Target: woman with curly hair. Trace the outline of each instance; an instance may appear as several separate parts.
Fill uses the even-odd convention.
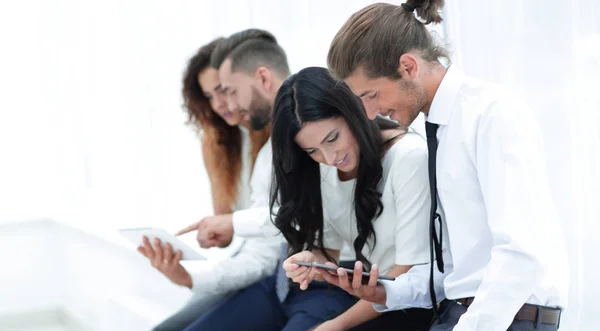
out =
[[[270,136],[270,127],[257,131],[251,130],[240,114],[229,110],[220,86],[217,70],[210,67],[210,56],[222,37],[200,48],[190,60],[184,74],[182,91],[185,109],[188,115],[188,123],[196,130],[200,137],[204,163],[210,182],[215,216],[250,207],[250,178],[258,152]],[[144,237],[144,246],[138,250],[151,261],[153,267],[161,272],[175,284],[189,288],[195,293],[188,303],[180,310],[157,326],[154,330],[182,330],[219,301],[225,298],[235,291],[264,277],[273,271],[275,259],[265,258],[261,264],[260,252],[267,250],[258,243],[245,243],[240,250],[232,257],[216,263],[211,263],[204,261],[191,262],[183,266],[180,262],[182,252],[174,252],[170,244],[157,241],[153,245]]]

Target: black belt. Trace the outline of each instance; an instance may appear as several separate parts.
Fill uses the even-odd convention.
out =
[[[540,322],[545,324],[560,325],[561,309],[559,308],[555,308],[525,304],[520,309],[515,316],[514,320],[520,321],[523,320],[525,321]],[[475,299],[471,297],[469,298],[465,298],[453,300],[456,302],[466,307],[470,306]]]

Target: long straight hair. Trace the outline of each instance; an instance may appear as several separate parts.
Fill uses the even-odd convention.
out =
[[[274,223],[288,241],[291,254],[306,250],[319,249],[328,260],[333,260],[325,251],[323,233],[324,220],[321,192],[321,177],[319,164],[297,145],[294,139],[304,124],[327,119],[341,117],[346,121],[359,146],[359,162],[354,193],[354,207],[358,235],[353,244],[357,259],[370,268],[370,263],[361,251],[371,236],[374,246],[377,242],[372,221],[381,214],[383,207],[378,186],[382,178],[381,152],[383,143],[380,130],[384,129],[399,128],[396,123],[380,119],[377,123],[369,121],[359,98],[355,96],[345,83],[334,80],[325,68],[310,67],[302,70],[285,81],[279,90],[275,102],[272,125],[273,175],[270,203],[270,207],[274,217]]]

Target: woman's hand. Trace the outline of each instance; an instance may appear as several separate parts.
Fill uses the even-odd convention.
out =
[[[173,282],[173,283],[190,288],[192,288],[192,280],[190,275],[180,263],[182,252],[178,251],[174,253],[171,245],[167,243],[163,246],[160,240],[156,237],[154,248],[150,243],[146,236],[143,237],[144,246],[138,247],[138,251],[143,255],[149,259],[153,267],[157,269]]]
[[[296,265],[298,264],[293,263],[294,261],[307,262],[317,262],[317,258],[312,252],[308,251],[303,251],[292,256],[285,260],[283,264],[283,268],[286,272],[286,276],[296,283],[300,284],[300,289],[305,291],[308,287],[308,284],[313,280],[316,275],[315,268],[311,267]]]
[[[366,285],[364,285],[362,279],[363,279],[362,272],[363,266],[361,262],[357,261],[355,264],[352,280],[344,268],[338,268],[337,271],[328,271],[321,269],[315,272],[319,274],[328,282],[341,288],[350,294],[359,298],[373,303],[384,304],[386,303],[386,292],[384,287],[378,282],[379,270],[378,265],[373,265],[370,272],[370,276]],[[331,262],[326,264],[334,266]]]

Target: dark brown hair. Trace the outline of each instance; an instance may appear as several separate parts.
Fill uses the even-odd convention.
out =
[[[223,38],[219,38],[206,45],[202,46],[190,60],[183,76],[183,82],[182,93],[184,101],[184,108],[188,115],[188,124],[192,125],[201,136],[202,147],[204,163],[210,179],[213,195],[213,200],[221,205],[230,206],[237,200],[239,178],[240,180],[242,150],[241,133],[238,126],[229,126],[211,107],[208,99],[204,94],[198,80],[198,75],[209,67],[211,54]],[[250,131],[252,168],[259,151],[270,135],[270,127],[259,131]],[[215,213],[228,213],[232,210],[215,210]]]
[[[362,68],[367,76],[371,78],[387,77],[395,79],[400,78],[398,71],[398,61],[400,56],[410,51],[418,51],[425,60],[431,62],[438,62],[438,58],[448,58],[447,54],[443,48],[435,44],[431,35],[424,25],[431,23],[440,23],[442,19],[438,11],[444,6],[444,0],[408,0],[403,6],[381,3],[372,4],[353,14],[346,22],[332,41],[327,58],[328,66],[333,76],[339,79],[344,79],[353,74],[358,68]],[[422,21],[415,17],[413,9]]]
[[[284,78],[290,75],[290,71],[285,52],[278,44],[276,38],[270,33],[264,30],[256,29],[248,29],[233,34],[218,45],[211,57],[211,66],[217,70],[227,58],[231,58],[231,68],[232,72],[241,71],[249,74],[254,72],[258,66],[264,66],[278,73],[280,77]]]
[[[376,235],[373,224],[383,211],[380,192],[378,188],[382,178],[383,170],[381,160],[383,141],[380,131],[399,128],[398,124],[379,117],[374,121],[369,122],[360,99],[356,97],[345,83],[336,81],[325,68],[309,67],[288,78],[279,89],[275,100],[272,137],[273,165],[270,205],[276,227],[281,231],[288,243],[292,254],[305,250],[319,249],[328,260],[335,263],[325,250],[324,241],[324,221],[321,185],[322,176],[319,163],[312,159],[295,141],[295,137],[306,123],[341,117],[346,121],[359,147],[359,158],[356,181],[354,188],[353,208],[356,219],[356,237],[352,244],[357,258],[370,270],[371,263],[362,251],[366,244],[372,250],[376,245]]]

